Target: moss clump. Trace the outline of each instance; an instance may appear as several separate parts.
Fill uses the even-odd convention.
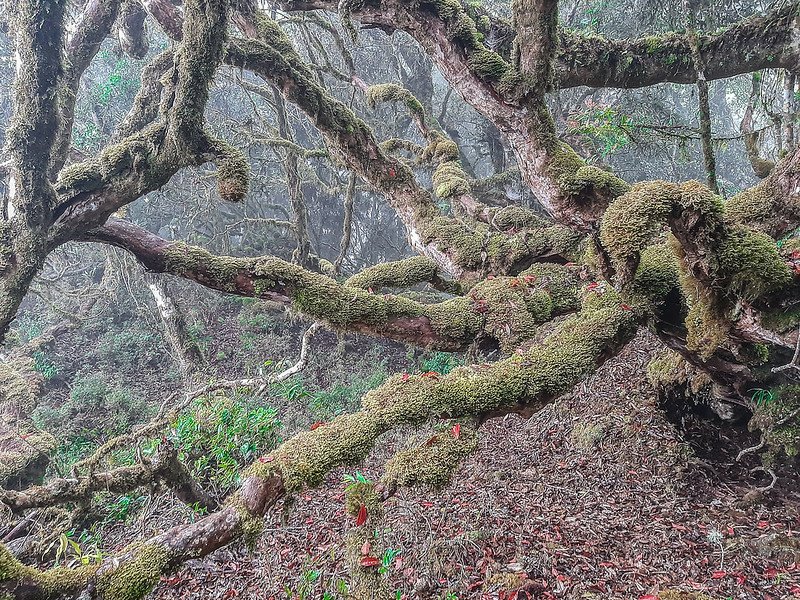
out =
[[[718,251],[718,261],[721,274],[727,282],[728,290],[736,295],[752,301],[768,293],[782,288],[792,281],[792,275],[788,266],[781,258],[774,240],[765,234],[740,225],[735,225],[729,229],[729,234],[723,241]]]
[[[369,106],[374,109],[378,104],[393,102],[399,102],[405,105],[411,113],[421,119],[424,124],[425,116],[424,108],[418,99],[408,90],[399,83],[388,83],[368,87],[366,93],[366,99]]]
[[[651,385],[657,390],[661,392],[669,391],[677,387],[682,387],[696,395],[702,393],[707,392],[712,382],[708,375],[698,370],[691,365],[677,353],[669,349],[664,349],[647,365],[647,378]]]
[[[631,190],[630,185],[612,173],[591,165],[587,165],[568,144],[559,143],[548,166],[549,173],[557,182],[563,192],[570,195],[576,196],[591,190],[597,190],[615,197],[620,196]]]
[[[792,223],[796,223],[800,215],[800,201],[797,194],[787,196],[778,189],[772,178],[768,177],[757,185],[746,190],[729,199],[725,204],[726,217],[732,222],[737,223],[767,234],[773,237],[780,237],[793,228]]]
[[[491,219],[491,224],[503,231],[510,229],[519,229],[541,227],[545,227],[545,221],[538,215],[529,209],[519,206],[513,205],[509,205],[494,210]]]
[[[13,590],[14,586],[13,582],[18,582],[23,589],[27,589],[27,586],[22,586],[24,582],[31,581],[41,589],[46,597],[54,597],[58,596],[71,597],[77,594],[86,587],[90,579],[98,569],[99,565],[85,565],[75,568],[58,567],[43,571],[24,565],[14,557],[4,544],[0,544],[0,585]]]
[[[402,260],[378,264],[362,271],[346,280],[345,285],[364,289],[369,288],[379,289],[383,287],[390,287],[405,288],[424,282],[432,282],[438,275],[438,267],[434,261],[427,257],[417,256]]]
[[[170,551],[162,545],[153,543],[131,547],[128,551],[133,557],[119,566],[99,573],[96,582],[98,592],[103,600],[139,600],[145,597],[154,588],[169,565],[170,561]]]
[[[642,251],[640,261],[636,271],[632,291],[636,294],[651,301],[663,302],[673,289],[679,288],[680,282],[678,261],[668,244],[655,244],[646,248]]]
[[[457,436],[450,428],[435,434],[422,443],[398,452],[387,461],[382,482],[390,487],[427,486],[437,489],[447,486],[455,470],[465,457],[474,452],[477,447],[477,432],[474,427],[458,424],[459,432]]]
[[[243,200],[249,188],[250,177],[251,173],[248,161],[241,151],[223,140],[215,139],[212,144],[215,157],[217,182],[219,195],[224,201],[237,202]]]
[[[383,514],[383,504],[375,489],[375,484],[370,482],[357,482],[348,486],[345,492],[345,501],[347,513],[354,517],[358,516],[362,506],[366,509],[367,515],[369,519],[378,520],[382,518]]]
[[[428,134],[428,145],[424,150],[421,156],[421,160],[426,161],[432,161],[440,163],[450,161],[457,161],[459,158],[459,149],[456,143],[438,131],[433,131]]]
[[[659,593],[658,598],[660,600],[712,600],[712,598],[703,593],[686,591],[672,590],[665,590]]]
[[[484,48],[480,48],[470,54],[468,60],[469,68],[481,79],[492,82],[499,81],[506,73],[510,69],[510,65],[496,52]]]
[[[433,177],[434,190],[437,196],[442,199],[446,199],[462,195],[469,194],[471,190],[468,177],[460,164],[457,160],[450,160],[441,163],[434,172]]]

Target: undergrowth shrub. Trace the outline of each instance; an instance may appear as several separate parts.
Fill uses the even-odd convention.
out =
[[[169,437],[178,450],[180,459],[187,464],[195,477],[204,482],[211,483],[224,491],[238,484],[242,468],[274,447],[280,440],[279,432],[282,424],[273,408],[259,404],[246,394],[235,394],[231,396],[214,396],[198,399],[192,409],[180,415],[174,423]]]

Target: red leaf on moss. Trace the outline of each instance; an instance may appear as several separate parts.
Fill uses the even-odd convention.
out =
[[[371,549],[371,544],[369,541],[365,541],[361,549],[361,555],[366,557],[369,553]]]
[[[587,291],[591,291],[596,289],[599,285],[597,282],[591,282],[587,287]]]
[[[427,372],[422,374],[422,377],[437,379],[439,377],[439,373],[438,373],[434,371],[429,371]]]
[[[632,307],[629,305],[621,302],[620,307],[624,310],[628,311],[632,310]]]
[[[392,178],[396,176],[396,170],[392,167],[390,167],[388,171],[390,177],[392,177]]]
[[[410,375],[407,373],[403,373],[401,377],[401,380],[405,382],[406,381],[409,379]]]
[[[452,428],[452,433],[455,438],[459,440],[460,436],[461,427],[460,423],[456,423]]]
[[[320,427],[324,425],[326,425],[326,423],[321,421],[319,421],[314,423],[310,426],[310,430],[312,431],[315,430]]]
[[[487,276],[488,281],[489,280],[491,280],[495,279],[495,276],[491,274]]]
[[[381,560],[373,556],[364,556],[360,561],[360,565],[363,567],[376,567],[381,565]]]
[[[367,511],[366,506],[362,504],[359,509],[358,514],[356,521],[356,526],[363,526],[367,519]]]
[[[268,456],[263,456],[258,459],[260,463],[266,463],[274,461],[274,456],[270,455],[266,455]]]

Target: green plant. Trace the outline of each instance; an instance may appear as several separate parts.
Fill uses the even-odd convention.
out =
[[[343,475],[343,481],[347,484],[345,488],[345,492],[349,491],[359,484],[369,484],[373,482],[364,476],[361,472],[357,471],[353,475],[347,474]]]
[[[79,542],[73,539],[74,531],[70,531],[59,536],[57,543],[55,557],[55,565],[58,566],[63,562],[65,566],[70,567],[78,565],[86,565],[99,562],[103,556],[101,552],[95,548],[88,549],[81,546]]]
[[[257,457],[269,451],[278,443],[281,424],[274,409],[259,405],[251,406],[246,395],[235,393],[232,397],[215,396],[198,399],[192,409],[180,415],[174,423],[170,437],[178,450],[181,459],[190,464],[194,475],[207,481],[211,481],[228,489],[238,483],[241,469]]]
[[[613,106],[600,104],[587,99],[585,110],[571,114],[568,121],[569,133],[576,135],[580,135],[592,140],[597,148],[598,153],[605,159],[631,142],[629,132],[637,127],[630,116],[620,113],[618,108]]]
[[[773,391],[768,389],[762,389],[758,388],[753,390],[753,393],[751,397],[752,402],[754,402],[756,406],[764,406],[774,401],[775,395]]]
[[[125,522],[135,510],[142,506],[145,500],[145,496],[139,496],[129,494],[118,497],[106,505],[106,513],[105,522]]]
[[[381,574],[385,574],[389,572],[391,566],[395,560],[403,551],[399,549],[387,548],[384,552],[381,558],[381,564],[377,571]]]
[[[463,359],[456,354],[440,351],[436,351],[425,355],[421,358],[421,367],[423,372],[435,372],[444,375],[448,374],[455,368],[464,364]]]
[[[34,364],[33,366],[35,371],[41,374],[45,381],[53,380],[58,374],[58,367],[51,361],[49,359],[44,352],[37,350],[32,353]]]

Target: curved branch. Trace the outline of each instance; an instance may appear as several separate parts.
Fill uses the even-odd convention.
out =
[[[339,416],[329,423],[295,436],[252,466],[235,498],[223,509],[193,524],[180,525],[103,561],[99,568],[72,572],[62,585],[75,589],[76,580],[89,589],[91,597],[104,596],[111,590],[124,597],[136,600],[148,593],[164,573],[169,572],[188,559],[202,557],[243,535],[258,535],[264,515],[285,493],[320,484],[329,469],[363,460],[379,435],[403,425],[418,425],[431,419],[497,415],[513,412],[532,414],[571,388],[624,346],[637,329],[639,318],[636,311],[626,310],[612,291],[602,296],[591,295],[580,314],[567,320],[541,345],[497,363],[460,368],[443,377],[420,376],[394,376],[382,386],[364,397],[361,412]],[[0,584],[0,590],[15,598],[31,597],[53,581],[52,572],[40,572],[20,564],[0,545],[6,578]]]

